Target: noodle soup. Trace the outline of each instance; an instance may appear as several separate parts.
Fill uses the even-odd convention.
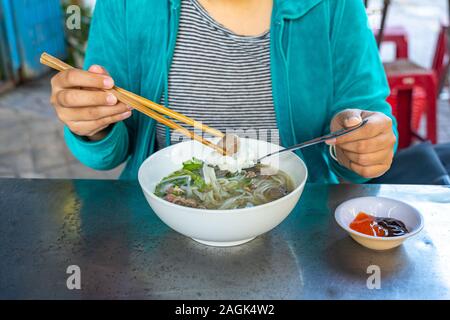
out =
[[[155,189],[155,194],[169,202],[183,206],[202,209],[218,209],[216,210],[246,208],[260,205],[280,199],[293,191],[294,185],[291,179],[287,174],[280,170],[276,170],[265,165],[258,164],[253,167],[232,172],[226,170],[222,170],[217,166],[213,166],[195,158],[183,163],[183,167],[162,179]]]

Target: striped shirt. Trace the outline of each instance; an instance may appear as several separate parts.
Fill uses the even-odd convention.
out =
[[[232,132],[242,136],[257,138],[279,144],[279,139],[273,103],[270,67],[270,38],[269,31],[259,36],[243,36],[237,35],[220,24],[212,18],[197,0],[182,0],[181,11],[178,34],[168,82],[168,104],[170,108],[207,125],[223,132]],[[157,123],[157,145],[160,149],[165,146],[166,126]],[[175,143],[186,139],[178,133],[171,131],[171,143]],[[160,104],[165,104],[165,93]]]

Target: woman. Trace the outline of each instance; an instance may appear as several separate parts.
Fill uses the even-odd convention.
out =
[[[336,183],[341,178],[354,183],[361,183],[385,173],[390,167],[396,145],[395,121],[385,100],[388,94],[386,78],[361,0],[184,0],[110,1],[98,0],[90,33],[86,63],[87,71],[72,70],[60,73],[52,79],[52,102],[60,119],[65,123],[65,139],[70,150],[81,162],[95,169],[111,169],[126,161],[127,165],[120,178],[135,179],[140,164],[153,152],[178,140],[178,136],[120,102],[112,95],[98,90],[111,88],[115,84],[172,108],[220,130],[235,129],[267,133],[277,140],[278,131],[282,146],[289,146],[341,128],[353,126],[367,118],[368,124],[355,132],[330,143],[335,145],[335,154],[330,152],[325,144],[306,149],[300,153],[309,168],[310,182]]]

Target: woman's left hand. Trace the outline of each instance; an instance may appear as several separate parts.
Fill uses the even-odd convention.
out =
[[[396,142],[396,137],[393,131],[391,118],[380,112],[373,112],[357,109],[348,109],[336,114],[331,123],[331,131],[336,131],[345,128],[356,126],[366,119],[369,120],[367,124],[361,128],[327,143],[336,145],[336,156],[340,164],[355,172],[365,178],[375,178],[380,176],[387,172],[391,166],[394,154],[394,146]]]

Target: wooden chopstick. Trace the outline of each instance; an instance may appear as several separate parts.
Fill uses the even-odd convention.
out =
[[[215,129],[209,127],[181,114],[153,102],[126,90],[116,86],[112,89],[102,91],[113,93],[119,101],[131,106],[138,111],[173,129],[178,131],[186,136],[214,149],[225,156],[226,151],[217,145],[199,136],[158,113],[159,112],[192,126],[203,131],[219,137],[224,137],[223,133]],[[45,65],[59,71],[63,71],[74,68],[59,59],[43,52],[40,59],[40,62]]]
[[[167,108],[163,106],[145,98],[128,91],[122,88],[116,87],[115,89],[119,92],[124,93],[125,95],[133,97],[137,101],[143,105],[153,110],[166,115],[174,119],[178,120],[204,132],[212,134],[214,136],[220,137],[224,137],[224,133],[218,130],[214,129],[194,120],[194,119],[188,117],[182,114]]]

